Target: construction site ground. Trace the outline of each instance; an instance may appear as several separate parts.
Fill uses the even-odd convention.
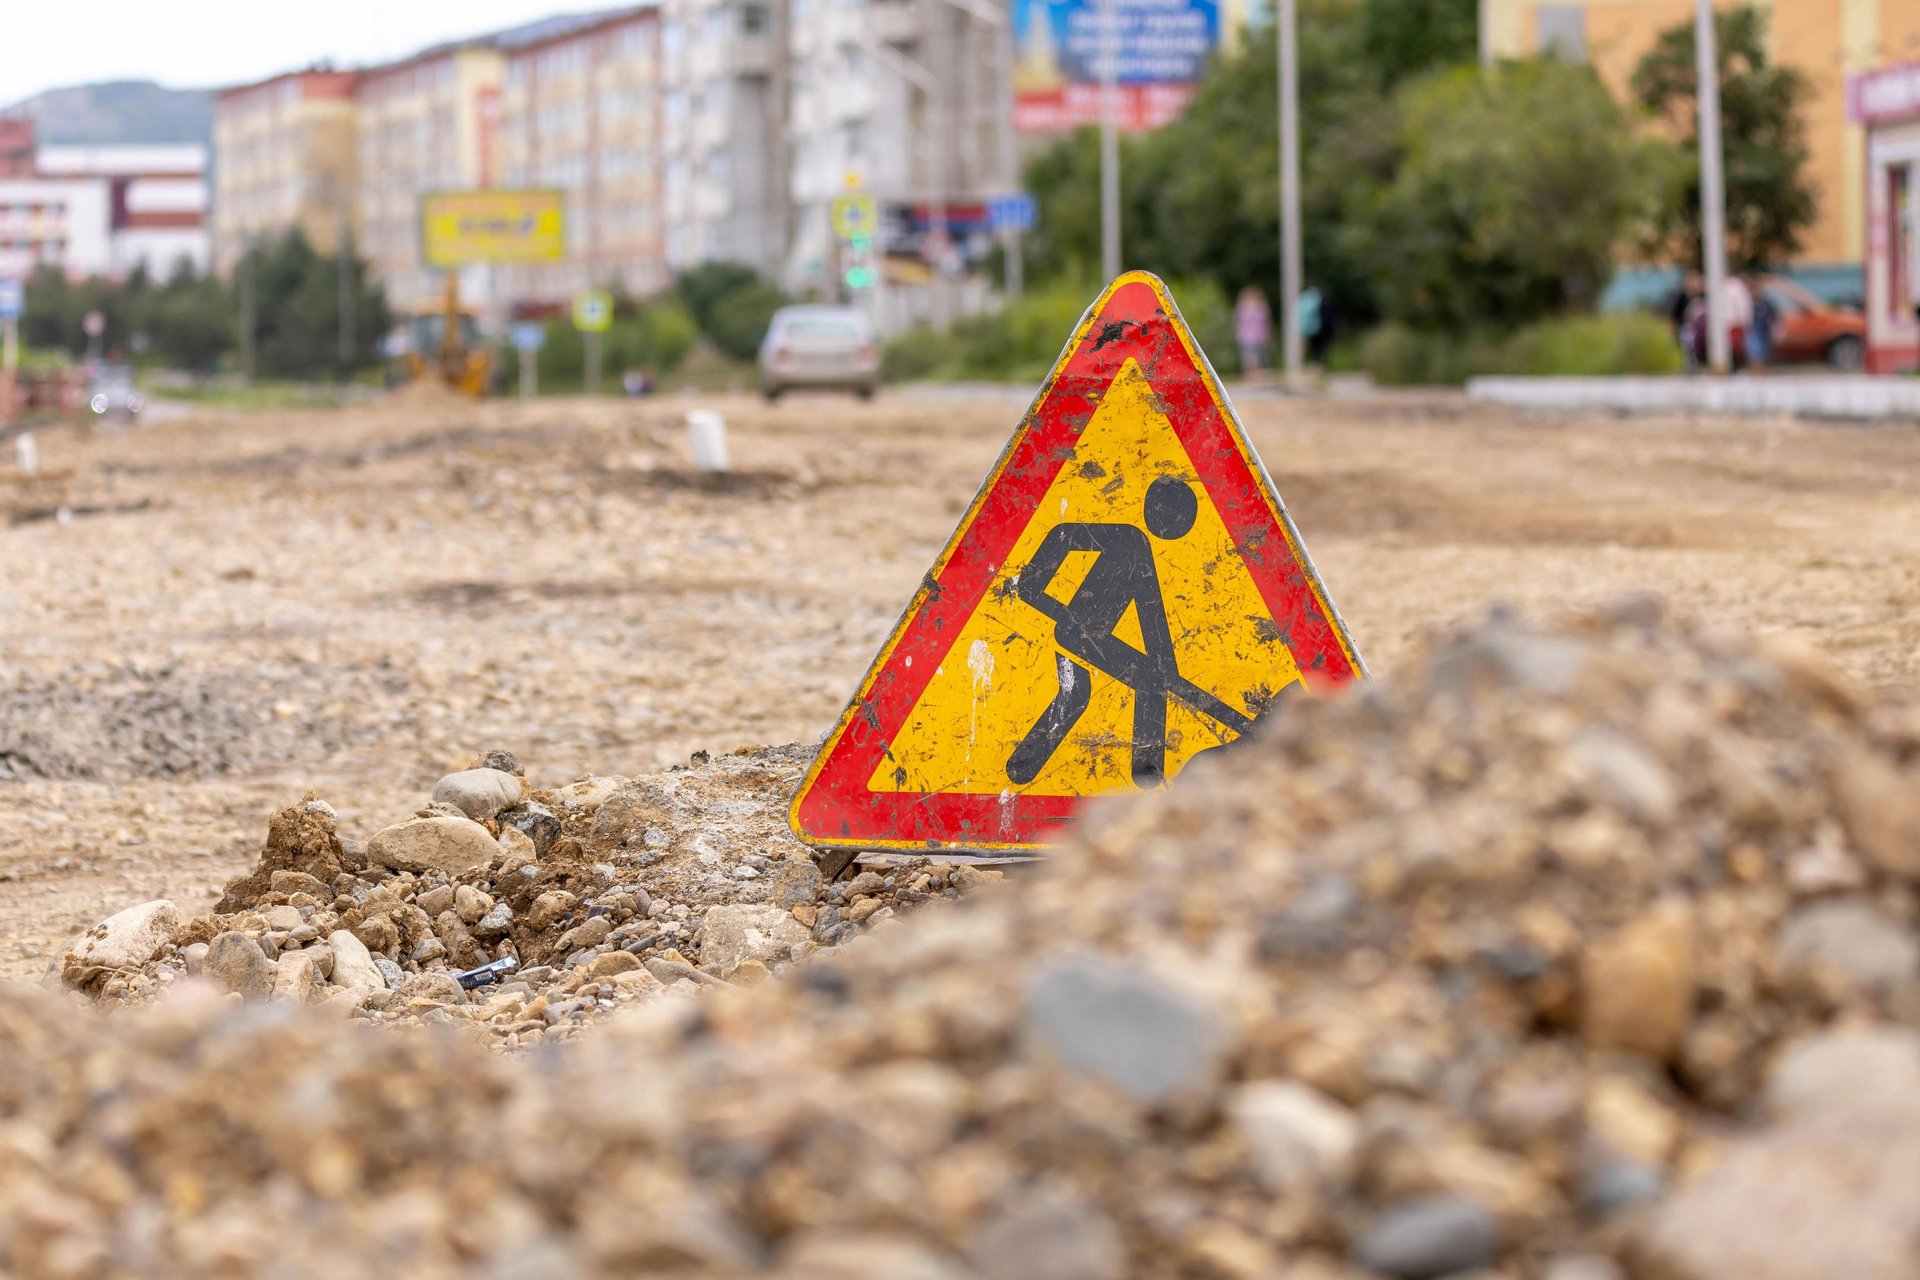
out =
[[[658,769],[695,751],[816,740],[832,721],[1025,408],[1017,392],[903,390],[866,404],[835,398],[701,400],[726,415],[734,472],[717,482],[689,470],[682,398],[473,403],[419,391],[348,410],[185,416],[118,433],[40,432],[40,477],[0,467],[0,978],[36,978],[76,932],[129,903],[165,896],[198,913],[256,859],[269,814],[311,790],[337,809],[341,832],[359,839],[417,809],[439,776],[490,747],[515,751],[535,786]],[[1374,673],[1391,676],[1424,636],[1505,600],[1538,618],[1647,589],[1692,619],[1805,637],[1869,686],[1911,686],[1920,636],[1920,435],[1910,425],[1846,426],[1775,419],[1541,415],[1438,396],[1328,400],[1247,393],[1238,408]]]

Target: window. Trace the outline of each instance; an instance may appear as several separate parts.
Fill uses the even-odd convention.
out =
[[[754,36],[769,33],[771,26],[770,16],[765,6],[753,3],[740,6],[740,28],[743,35]]]
[[[1587,43],[1584,5],[1544,5],[1536,10],[1537,33],[1536,52],[1544,54],[1550,53],[1569,61],[1584,62],[1587,58]]]

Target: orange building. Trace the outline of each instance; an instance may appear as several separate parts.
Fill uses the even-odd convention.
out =
[[[1806,138],[1810,153],[1807,171],[1818,200],[1818,218],[1805,234],[1797,265],[1859,264],[1866,252],[1866,164],[1863,131],[1847,118],[1847,76],[1878,66],[1920,59],[1920,0],[1758,0],[1768,15],[1769,54],[1777,63],[1797,68],[1807,79],[1811,92],[1805,112]],[[1624,101],[1632,71],[1665,29],[1693,21],[1693,0],[1585,0],[1584,4],[1542,0],[1483,0],[1487,41],[1493,56],[1524,56],[1551,49],[1588,61]]]

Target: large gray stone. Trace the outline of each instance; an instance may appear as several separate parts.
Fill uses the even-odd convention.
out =
[[[1920,1033],[1884,1027],[1856,1027],[1832,1031],[1794,1043],[1779,1055],[1765,1093],[1768,1107],[1778,1117],[1793,1119],[1852,1112],[1920,1108]]]
[[[1837,977],[1854,986],[1887,991],[1913,978],[1920,970],[1920,946],[1911,933],[1869,902],[1840,899],[1817,902],[1794,913],[1781,930],[1779,947],[1782,961],[1789,971]]]
[[[66,984],[79,987],[104,971],[136,969],[150,961],[177,934],[181,921],[177,907],[169,900],[154,900],[118,911],[76,939],[62,960],[62,977]]]
[[[810,939],[810,931],[796,921],[788,911],[767,904],[732,904],[709,907],[695,936],[702,970],[722,977],[746,960],[757,960],[768,965],[789,959],[794,947]]]
[[[1070,1187],[1049,1184],[1022,1196],[1019,1201],[989,1218],[979,1231],[971,1253],[975,1268],[991,1280],[1117,1280],[1125,1274],[1125,1254],[1122,1239],[1104,1210]]]
[[[432,801],[437,804],[451,804],[473,820],[483,822],[492,818],[502,810],[517,805],[524,796],[526,784],[522,778],[498,769],[476,768],[449,774],[439,780],[432,793]]]
[[[273,993],[277,972],[275,962],[267,957],[256,940],[245,933],[228,931],[213,938],[203,965],[204,976],[249,1000],[264,1000]]]
[[[1920,1270],[1920,1112],[1856,1113],[1789,1124],[1732,1141],[1718,1164],[1686,1182],[1640,1226],[1637,1253],[1648,1262],[1648,1273],[1676,1280],[1804,1280],[1809,1277],[1843,1277],[1847,1280],[1917,1280]]]
[[[378,831],[368,842],[367,855],[372,864],[396,870],[415,872],[438,871],[458,877],[486,866],[500,849],[486,828],[469,819],[449,816],[410,819]]]
[[[1290,1081],[1268,1080],[1251,1083],[1236,1090],[1229,1104],[1230,1113],[1263,1184],[1276,1193],[1340,1182],[1349,1171],[1359,1135],[1358,1120],[1349,1109],[1314,1089]]]
[[[1234,1041],[1228,1021],[1202,1000],[1130,965],[1083,954],[1050,963],[1029,991],[1025,1006],[1024,1029],[1029,1046],[1070,1069],[1103,1079],[1142,1105],[1160,1104],[1206,1091],[1216,1083]]]
[[[358,991],[386,990],[388,985],[386,978],[361,940],[347,930],[338,930],[329,935],[328,943],[335,955],[331,983],[337,987]]]
[[[1487,1266],[1497,1258],[1501,1247],[1500,1227],[1494,1213],[1473,1200],[1455,1194],[1441,1193],[1401,1202],[1387,1209],[1362,1233],[1354,1249],[1355,1262],[1376,1273],[1402,1280],[1425,1280]]]

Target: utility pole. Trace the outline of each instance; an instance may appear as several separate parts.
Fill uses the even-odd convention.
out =
[[[1298,304],[1303,285],[1302,244],[1300,201],[1300,151],[1298,107],[1296,0],[1277,0],[1277,50],[1278,64],[1281,257],[1281,290],[1280,305],[1284,375],[1290,380],[1297,378],[1302,370],[1304,355]]]
[[[243,255],[240,261],[238,287],[239,296],[241,365],[244,378],[249,382],[253,381],[255,361],[254,274],[254,247],[250,236],[243,243]]]
[[[338,355],[343,383],[351,376],[355,346],[355,299],[354,260],[348,216],[343,207],[340,217],[337,266]]]
[[[1708,364],[1715,374],[1724,375],[1730,370],[1732,358],[1726,301],[1725,199],[1716,30],[1711,0],[1696,0],[1695,24],[1699,146],[1700,150],[1702,242],[1705,278]]]
[[[863,38],[863,46],[871,57],[895,75],[922,93],[929,121],[946,119],[944,86],[939,76],[924,65],[905,56],[869,32]],[[937,138],[930,150],[929,157],[934,198],[930,208],[929,234],[944,246],[948,239],[948,149],[945,138]],[[934,269],[935,328],[946,328],[950,320],[946,301],[944,264],[936,263]],[[875,276],[884,274],[884,261]],[[941,106],[936,115],[936,103]]]
[[[1111,282],[1122,270],[1119,154],[1118,139],[1120,38],[1118,0],[1100,0],[1102,28],[1100,71],[1100,165],[1103,275]]]

